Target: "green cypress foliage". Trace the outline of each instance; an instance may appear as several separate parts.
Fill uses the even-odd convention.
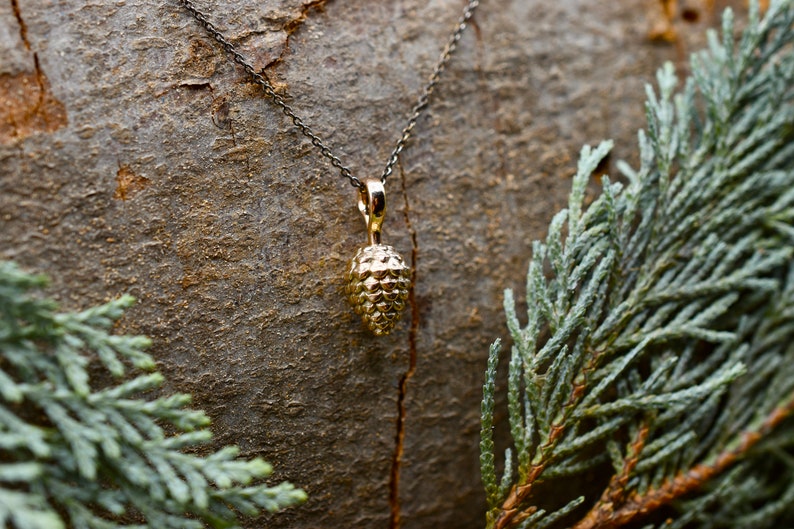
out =
[[[794,8],[791,0],[773,1],[764,17],[753,2],[747,27],[737,39],[730,10],[724,14],[722,34],[710,33],[708,50],[692,57],[692,76],[677,93],[678,81],[669,63],[658,72],[658,92],[647,88],[647,132],[639,133],[640,168],[636,171],[622,163],[626,185],[604,178],[601,193],[585,208],[587,181],[611,147],[583,148],[568,207],[552,219],[545,243],[535,242],[527,280],[527,313],[525,321],[517,315],[512,291],[505,292],[505,311],[513,343],[507,375],[507,415],[512,446],[506,453],[502,478],[497,478],[493,431],[499,344],[491,348],[482,403],[481,470],[488,503],[487,527],[663,528],[754,528],[791,526],[794,520],[794,263]]]
[[[47,280],[24,273],[12,263],[0,262],[0,527],[23,529],[201,528],[238,528],[237,515],[256,516],[263,510],[272,511],[303,502],[306,493],[286,483],[270,487],[260,481],[271,473],[271,466],[261,459],[240,460],[237,447],[226,447],[205,457],[183,453],[183,449],[198,446],[211,438],[205,413],[185,408],[191,397],[181,394],[145,400],[140,394],[158,387],[163,380],[152,358],[143,351],[150,343],[146,337],[110,335],[107,330],[133,300],[129,295],[79,313],[58,313],[54,304],[37,296]],[[107,369],[119,383],[98,389],[92,387],[89,366]],[[138,376],[122,378],[131,366]]]

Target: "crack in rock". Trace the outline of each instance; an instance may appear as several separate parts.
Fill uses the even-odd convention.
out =
[[[415,297],[415,290],[418,276],[417,271],[418,244],[417,239],[417,233],[410,220],[410,206],[407,193],[406,178],[402,165],[398,162],[398,166],[404,203],[404,218],[412,241],[411,256],[411,285],[409,293],[409,300],[411,307],[411,322],[408,339],[409,343],[409,366],[400,379],[397,400],[398,412],[395,439],[395,449],[393,454],[389,487],[390,499],[390,529],[396,529],[400,527],[401,521],[401,509],[399,491],[402,460],[404,448],[406,414],[405,403],[408,383],[416,371],[417,351],[417,338],[419,323],[419,311]]]

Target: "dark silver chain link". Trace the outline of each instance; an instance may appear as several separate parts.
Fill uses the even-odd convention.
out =
[[[341,176],[347,178],[354,187],[362,190],[366,188],[361,180],[352,174],[351,170],[336,156],[326,144],[296,113],[276,91],[272,84],[252,66],[236,48],[209,20],[206,15],[197,9],[191,0],[178,0],[182,5],[205,29],[209,35],[221,45],[234,62],[241,66],[254,82],[261,86],[264,92],[281,110],[313,145],[318,148],[323,156],[329,159],[331,164],[340,171]],[[469,0],[457,25],[442,53],[439,60],[413,109],[410,117],[388,160],[380,181],[384,182],[391,175],[401,153],[410,137],[419,118],[428,106],[430,97],[455,50],[467,25],[479,3],[479,0]]]

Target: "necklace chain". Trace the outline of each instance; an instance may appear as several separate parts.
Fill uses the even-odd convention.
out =
[[[235,63],[241,66],[253,81],[262,87],[264,92],[292,122],[330,162],[354,187],[363,190],[367,187],[360,179],[353,175],[350,169],[331,150],[327,145],[281,96],[267,79],[255,69],[227,38],[211,23],[206,15],[197,9],[191,0],[178,0],[182,5],[226,51]],[[457,48],[458,43],[474,12],[479,4],[479,0],[469,0],[463,12],[419,98],[413,107],[411,115],[387,162],[380,179],[383,184],[391,174],[400,154],[408,141],[419,118],[428,106],[430,97],[449,61]]]

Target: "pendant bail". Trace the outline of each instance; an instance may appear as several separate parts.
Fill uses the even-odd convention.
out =
[[[368,237],[368,246],[377,245],[381,244],[381,232],[382,226],[385,216],[385,190],[383,182],[378,179],[368,179],[364,182],[365,187],[360,190],[358,206],[364,218],[367,227]]]

